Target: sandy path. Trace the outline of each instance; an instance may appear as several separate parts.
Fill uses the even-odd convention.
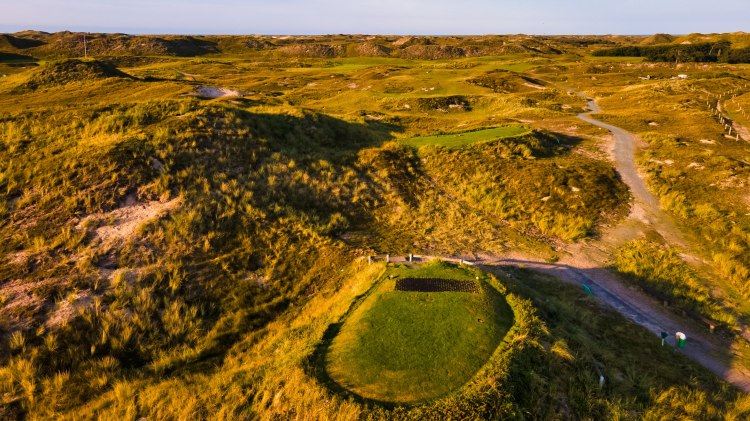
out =
[[[611,132],[614,142],[612,149],[615,167],[620,175],[623,182],[627,184],[634,198],[634,203],[629,219],[645,224],[655,230],[670,244],[685,247],[686,243],[668,215],[661,210],[658,199],[650,192],[637,167],[635,154],[637,147],[636,137],[624,129],[596,120],[590,115],[602,111],[593,99],[587,99],[590,112],[579,114],[578,118],[585,122],[605,129]]]
[[[732,344],[725,338],[709,333],[706,326],[702,326],[693,320],[674,314],[651,297],[639,290],[630,288],[586,253],[567,256],[557,263],[544,262],[537,257],[523,255],[516,251],[506,256],[501,255],[485,256],[475,259],[462,259],[450,256],[414,255],[415,261],[438,259],[477,266],[484,270],[502,275],[508,275],[503,267],[521,267],[545,273],[567,283],[588,286],[597,300],[639,325],[644,327],[655,335],[654,341],[660,341],[660,332],[667,332],[670,336],[668,343],[674,346],[674,334],[679,331],[685,333],[688,339],[688,346],[678,351],[743,391],[750,393],[750,372],[741,367],[734,366],[731,361],[731,352]],[[406,262],[406,257],[391,256],[391,262]]]
[[[629,287],[613,273],[606,269],[609,257],[614,248],[622,242],[637,238],[647,230],[660,234],[668,243],[686,248],[687,244],[669,216],[660,209],[658,200],[648,189],[635,164],[636,137],[624,129],[593,119],[590,114],[601,111],[594,100],[588,99],[590,112],[581,114],[577,117],[585,122],[604,128],[612,133],[614,164],[623,180],[629,187],[633,195],[634,203],[629,217],[620,224],[603,233],[602,239],[585,243],[565,245],[560,251],[562,258],[558,263],[549,263],[514,251],[504,255],[490,255],[471,260],[442,256],[416,256],[417,260],[437,258],[481,266],[487,270],[503,272],[502,266],[524,267],[552,275],[565,282],[587,285],[598,300],[656,335],[654,340],[660,340],[661,331],[669,333],[672,341],[675,333],[679,330],[687,335],[689,345],[679,351],[743,391],[750,393],[750,371],[733,363],[733,346],[730,340],[710,333],[707,326],[698,323],[692,319],[677,315],[649,296],[637,289]],[[405,261],[396,256],[392,261]]]

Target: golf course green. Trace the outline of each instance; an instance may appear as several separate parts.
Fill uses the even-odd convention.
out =
[[[403,144],[414,147],[429,146],[442,146],[451,149],[459,148],[476,143],[488,142],[511,137],[519,136],[529,131],[529,129],[520,125],[505,126],[483,129],[473,131],[441,134],[429,136],[420,136],[402,140]]]
[[[411,268],[400,266],[388,268],[376,285],[344,322],[340,332],[333,340],[326,356],[326,368],[331,378],[344,388],[365,399],[402,404],[411,404],[443,396],[467,384],[488,360],[513,324],[512,311],[501,294],[490,285],[482,272],[441,262],[433,262],[421,267]],[[421,285],[431,292],[417,291]],[[444,290],[435,291],[435,285]]]

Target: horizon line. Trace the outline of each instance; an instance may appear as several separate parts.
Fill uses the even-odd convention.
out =
[[[135,36],[160,36],[167,35],[190,36],[247,36],[278,37],[282,36],[295,37],[340,36],[361,36],[402,37],[406,36],[423,37],[470,37],[493,36],[558,36],[587,37],[598,36],[602,37],[629,36],[645,37],[662,34],[674,36],[748,34],[744,31],[712,32],[697,32],[677,33],[659,32],[647,34],[609,33],[526,33],[522,32],[514,33],[466,33],[460,34],[456,33],[442,34],[416,33],[302,33],[295,34],[291,33],[204,33],[178,32],[158,32],[90,31],[64,29],[53,31],[34,29],[24,29],[16,31],[0,33],[11,35],[24,32],[38,32],[47,34],[66,33],[97,34],[119,34]]]

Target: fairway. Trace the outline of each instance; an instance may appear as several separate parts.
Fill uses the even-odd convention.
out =
[[[331,377],[341,386],[366,399],[404,404],[414,403],[443,396],[467,383],[484,365],[502,340],[513,322],[512,311],[501,294],[487,283],[481,272],[437,262],[415,269],[401,267],[389,268],[377,286],[345,322],[339,335],[333,340],[326,359],[327,369]],[[437,278],[448,288],[429,289],[436,292],[419,292],[410,287],[407,291],[394,289],[399,278],[406,278],[411,284],[422,277],[432,286]],[[449,282],[456,282],[467,292],[458,292],[449,286]],[[464,288],[468,283],[473,283],[477,288]]]
[[[528,132],[527,128],[523,126],[513,125],[486,129],[467,132],[453,133],[420,137],[415,137],[403,140],[402,143],[409,146],[418,147],[430,145],[441,146],[449,148],[458,148],[475,143],[492,141],[510,137],[514,137],[522,134]]]

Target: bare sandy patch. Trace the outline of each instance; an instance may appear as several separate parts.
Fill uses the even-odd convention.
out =
[[[746,141],[750,141],[750,130],[746,127],[735,122],[732,126],[735,132],[739,134],[740,138],[746,140]]]
[[[394,42],[393,43],[394,46],[401,46],[409,42],[414,38],[410,36],[405,36],[400,38]]]
[[[32,255],[31,251],[27,250],[23,250],[21,251],[8,254],[8,260],[11,264],[19,266],[23,266],[27,264]]]
[[[196,88],[194,95],[205,98],[212,98],[235,97],[239,97],[243,95],[240,91],[227,88],[201,85]]]
[[[106,245],[111,245],[116,243],[133,237],[137,229],[142,225],[148,222],[159,218],[168,212],[178,207],[181,201],[179,197],[166,202],[154,201],[142,203],[135,202],[106,213],[99,213],[90,215],[82,219],[77,226],[78,230],[92,223],[100,225],[95,231],[96,238]],[[105,225],[101,225],[104,221]]]
[[[0,329],[12,330],[19,329],[25,330],[31,327],[32,320],[26,317],[25,314],[34,313],[44,306],[45,299],[34,293],[41,288],[50,287],[63,281],[59,279],[48,279],[32,282],[27,282],[17,279],[4,283],[0,289],[0,324]]]
[[[55,307],[49,315],[45,323],[48,328],[57,328],[66,325],[81,309],[90,308],[94,303],[94,299],[90,290],[72,293],[55,304]]]
[[[524,82],[523,85],[532,88],[542,90],[547,89],[544,86],[527,82]]]

